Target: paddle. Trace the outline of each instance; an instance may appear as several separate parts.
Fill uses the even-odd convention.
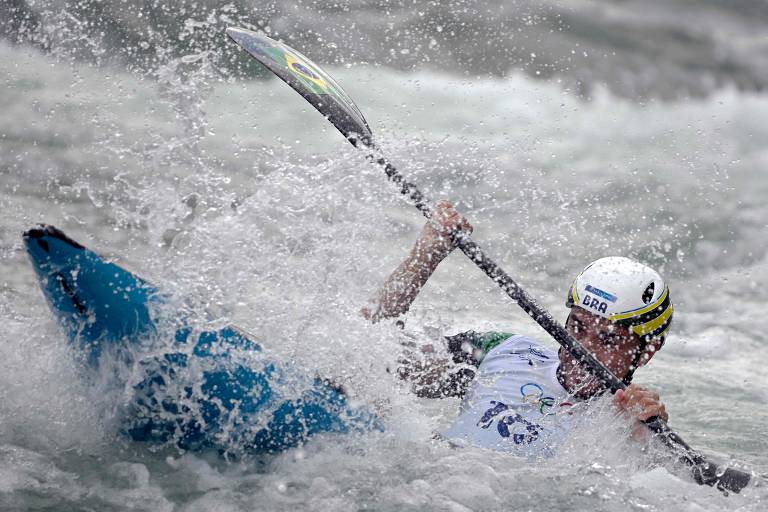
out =
[[[364,117],[352,100],[330,76],[304,56],[286,45],[255,32],[237,28],[228,28],[226,32],[235,42],[289,85],[326,117],[352,144],[367,150],[367,158],[382,167],[390,180],[398,185],[402,194],[408,197],[417,209],[427,218],[431,218],[431,209],[428,201],[415,185],[407,181],[385,157],[374,143],[372,133]],[[458,231],[451,234],[460,249],[512,299],[577,360],[614,392],[627,388],[625,384],[591,354],[543,309],[465,233]],[[738,492],[750,482],[751,474],[730,468],[722,469],[691,448],[659,418],[655,417],[646,422],[649,428],[690,467],[695,481],[703,485],[716,486],[719,490]]]

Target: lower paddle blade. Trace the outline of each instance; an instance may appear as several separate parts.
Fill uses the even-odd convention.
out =
[[[372,133],[364,117],[352,100],[336,82],[317,65],[297,51],[284,44],[259,33],[239,28],[227,28],[226,34],[252,56],[274,73],[300,94],[322,114],[351,142],[355,145],[359,143],[369,147],[372,143]]]

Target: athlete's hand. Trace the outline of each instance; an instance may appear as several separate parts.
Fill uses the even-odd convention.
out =
[[[614,405],[620,410],[628,413],[632,417],[639,421],[643,421],[653,417],[657,416],[665,422],[668,420],[668,415],[664,405],[661,401],[658,393],[633,384],[631,384],[624,390],[619,390],[615,393],[613,401]]]
[[[421,232],[417,246],[417,250],[424,254],[439,254],[444,256],[454,249],[456,245],[449,234],[456,231],[461,231],[467,234],[471,234],[473,229],[469,221],[457,212],[449,201],[439,201],[435,206],[432,212],[432,216],[426,223]]]
[[[468,234],[473,230],[468,221],[459,214],[449,202],[441,201],[433,209],[432,216],[422,230],[418,240],[408,256],[392,274],[378,292],[374,301],[375,309],[363,308],[362,315],[374,323],[384,318],[393,318],[407,312],[419,292],[440,263],[456,245],[449,234],[458,230]]]

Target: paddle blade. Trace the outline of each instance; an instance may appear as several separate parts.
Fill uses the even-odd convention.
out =
[[[302,96],[322,114],[354,145],[362,144],[366,146],[372,146],[372,133],[364,117],[352,100],[338,84],[323,70],[302,54],[286,45],[262,34],[244,29],[231,27],[226,30],[227,35],[252,56],[283,80]]]

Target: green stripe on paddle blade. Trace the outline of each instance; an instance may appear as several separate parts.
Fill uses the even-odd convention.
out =
[[[256,32],[244,29],[231,27],[226,30],[227,35],[246,51],[294,89],[322,114],[351,142],[356,145],[360,143],[369,147],[372,143],[372,133],[364,117],[352,100],[338,84],[318,66],[299,52],[282,43]]]

